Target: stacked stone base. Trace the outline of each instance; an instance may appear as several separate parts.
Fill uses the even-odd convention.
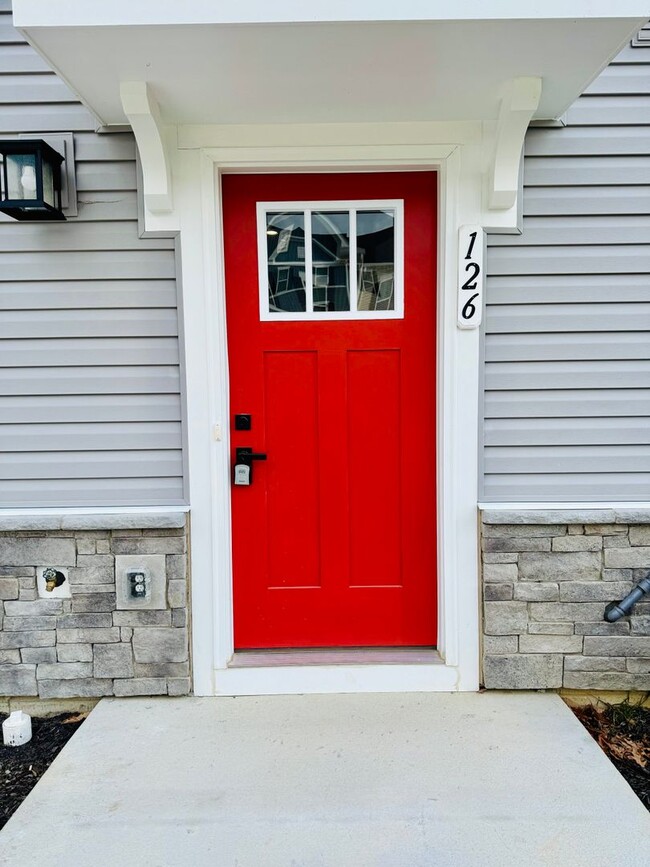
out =
[[[484,514],[482,528],[483,592],[483,680],[486,688],[499,689],[555,688],[650,691],[650,600],[637,603],[631,615],[611,625],[603,620],[606,603],[623,598],[638,580],[650,571],[650,524],[613,523],[513,523],[499,523],[499,512]],[[524,513],[521,520],[532,519]]]
[[[0,533],[0,696],[37,696],[42,699],[85,697],[188,694],[191,688],[188,637],[187,539],[184,526],[147,529],[118,529],[15,531]],[[164,560],[164,606],[156,610],[117,610],[115,557],[121,555],[160,555]],[[58,599],[37,598],[36,569],[45,565],[67,568],[71,597]]]

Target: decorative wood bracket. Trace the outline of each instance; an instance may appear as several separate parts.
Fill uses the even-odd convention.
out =
[[[542,79],[538,77],[518,77],[508,82],[502,97],[496,130],[496,139],[494,156],[490,169],[488,196],[488,208],[496,210],[511,209],[516,203],[519,184],[519,174],[525,134],[529,124],[539,104],[542,88]]]
[[[121,82],[120,91],[122,106],[135,135],[142,167],[144,190],[144,201],[146,209],[153,214],[171,213],[173,207],[170,165],[164,142],[159,107],[146,82],[142,81]]]

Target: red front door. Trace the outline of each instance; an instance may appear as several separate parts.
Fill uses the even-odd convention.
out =
[[[429,172],[347,174],[227,175],[222,178],[233,466],[238,446],[268,455],[265,461],[253,461],[251,484],[232,486],[232,511],[235,648],[239,649],[356,646],[433,646],[436,642],[435,441],[436,177]],[[399,313],[399,258],[400,234],[388,225],[403,208],[403,316]],[[250,415],[250,430],[235,429],[236,414]]]

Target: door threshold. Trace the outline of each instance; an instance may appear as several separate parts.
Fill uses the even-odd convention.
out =
[[[261,650],[235,651],[227,668],[250,668],[315,666],[406,665],[445,665],[437,649],[424,647],[406,647],[404,648],[352,648]]]

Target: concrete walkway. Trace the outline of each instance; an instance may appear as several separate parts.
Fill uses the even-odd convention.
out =
[[[353,695],[201,699],[103,699],[0,834],[0,863],[19,867],[178,867],[466,867],[558,865],[601,867],[648,865],[650,820],[642,805],[564,704],[555,694],[480,694]]]

